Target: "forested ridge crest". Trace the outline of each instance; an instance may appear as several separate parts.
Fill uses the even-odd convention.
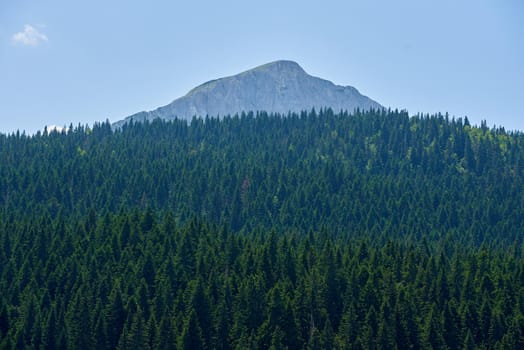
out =
[[[524,225],[524,135],[481,125],[443,115],[409,117],[405,111],[335,112],[328,109],[284,116],[262,113],[200,119],[135,123],[113,130],[108,122],[27,136],[19,133],[0,136],[0,348],[276,348],[407,349],[519,348],[524,346],[524,261],[522,256]]]

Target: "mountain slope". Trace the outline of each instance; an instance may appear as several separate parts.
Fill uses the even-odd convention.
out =
[[[183,119],[189,119],[195,116],[221,116],[250,111],[266,111],[272,113],[286,114],[290,111],[297,112],[314,108],[330,107],[335,111],[346,110],[351,112],[357,108],[364,110],[383,108],[380,104],[361,94],[354,87],[336,85],[329,81],[308,75],[297,63],[290,61],[276,61],[255,68],[236,75],[207,82],[191,90],[184,96],[175,100],[170,104],[148,112],[140,112],[114,124],[119,127],[129,120],[141,121],[159,118],[168,120],[177,117]]]
[[[275,115],[228,117],[188,123],[182,120],[135,123],[114,132],[109,123],[34,134],[0,135],[0,349],[202,349],[282,348],[297,349],[464,349],[524,349],[524,134],[471,126],[468,121],[440,115],[409,116],[405,110],[335,113],[328,109],[284,117]]]

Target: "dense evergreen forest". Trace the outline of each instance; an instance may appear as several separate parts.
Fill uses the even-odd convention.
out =
[[[441,115],[408,117],[405,111],[335,113],[329,109],[282,116],[250,113],[232,117],[135,123],[113,130],[109,122],[31,135],[20,134],[0,135],[0,349],[450,349],[524,349],[524,135]]]

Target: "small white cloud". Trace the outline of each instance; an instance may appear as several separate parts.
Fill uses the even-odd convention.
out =
[[[47,36],[43,33],[39,32],[37,29],[27,23],[24,27],[24,31],[16,33],[11,37],[14,43],[20,44],[28,46],[35,46],[42,42],[48,41]]]

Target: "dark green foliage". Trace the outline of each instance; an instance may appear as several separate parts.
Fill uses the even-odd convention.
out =
[[[159,228],[158,234],[141,236],[134,247],[128,246],[117,260],[111,248],[112,237],[121,234],[119,225],[126,213],[111,215],[105,243],[89,242],[85,245],[74,242],[72,255],[49,254],[27,271],[30,276],[47,275],[48,279],[34,279],[20,292],[20,279],[6,280],[2,292],[4,309],[1,313],[4,330],[2,342],[16,347],[117,348],[237,348],[254,344],[259,348],[441,348],[458,349],[471,346],[491,346],[522,343],[522,309],[516,300],[522,300],[522,285],[515,270],[524,264],[520,247],[512,253],[494,250],[486,262],[484,252],[453,245],[447,251],[457,270],[476,275],[475,279],[454,287],[451,275],[440,276],[451,287],[459,289],[459,300],[445,293],[441,298],[442,307],[428,290],[430,285],[402,271],[411,263],[415,277],[430,274],[427,279],[439,281],[438,271],[447,266],[448,259],[434,259],[425,246],[399,243],[380,247],[366,240],[349,242],[344,238],[330,238],[323,234],[298,235],[281,231],[277,243],[276,258],[269,268],[262,261],[271,261],[271,245],[276,233],[223,234],[224,228],[192,221],[166,232]],[[196,245],[195,250],[207,252],[201,267],[176,265],[183,251],[175,245],[157,245],[158,238],[168,233],[175,242],[183,242],[189,234]],[[290,261],[296,271],[295,284],[284,274],[278,274],[268,283],[264,278],[264,269],[285,270]],[[141,262],[146,260],[151,259],[155,277],[155,292],[148,292]],[[64,272],[67,276],[63,281],[72,287],[47,294],[51,282]],[[232,259],[222,247],[233,240],[238,251]],[[53,262],[58,266],[72,266],[78,261],[77,271],[45,268]],[[30,257],[34,240],[26,251],[18,251],[11,259],[21,255],[22,261]],[[108,224],[105,217],[97,220],[90,229],[95,231]],[[331,309],[333,294],[340,297],[340,308]],[[56,225],[56,218],[41,226],[43,232]],[[490,298],[485,290],[487,278],[496,282],[490,288]],[[74,225],[66,225],[66,235],[73,235]],[[310,256],[308,265],[301,263],[301,255]],[[329,287],[329,279],[336,275],[336,285]],[[335,256],[336,263],[326,266],[326,262]],[[185,268],[195,271],[192,275],[182,273]],[[140,224],[137,220],[130,229],[138,229]],[[174,266],[174,272],[160,266]],[[508,297],[512,306],[504,308]],[[466,287],[471,289],[467,294],[461,290]],[[368,253],[361,254],[363,245]],[[159,227],[166,227],[161,219]],[[335,327],[332,320],[340,320]],[[19,224],[9,223],[14,229]]]
[[[118,241],[120,249],[135,242],[137,235],[155,233],[155,212],[171,210],[177,223],[195,216],[209,222],[226,223],[235,231],[248,231],[256,227],[290,229],[305,232],[323,229],[347,236],[369,236],[418,240],[422,235],[430,241],[457,235],[464,244],[512,245],[524,230],[524,134],[506,132],[502,129],[475,128],[443,115],[408,117],[407,113],[395,111],[346,114],[335,114],[329,109],[316,113],[292,115],[285,118],[263,114],[217,119],[149,123],[130,125],[112,132],[108,123],[98,124],[91,129],[79,126],[68,133],[40,133],[31,137],[16,135],[0,136],[0,206],[6,213],[24,215],[87,215],[85,228],[97,213],[116,212],[122,208],[148,208],[132,233],[124,225]],[[44,254],[49,247],[44,241],[34,254]],[[12,246],[9,239],[2,238],[2,245]]]
[[[501,349],[524,348],[524,135],[471,125],[439,115],[409,118],[401,111],[340,114],[327,110],[282,118],[262,113],[216,119],[135,124],[113,132],[108,123],[27,137],[19,134],[0,137],[0,349],[25,348],[52,349],[381,349]]]

